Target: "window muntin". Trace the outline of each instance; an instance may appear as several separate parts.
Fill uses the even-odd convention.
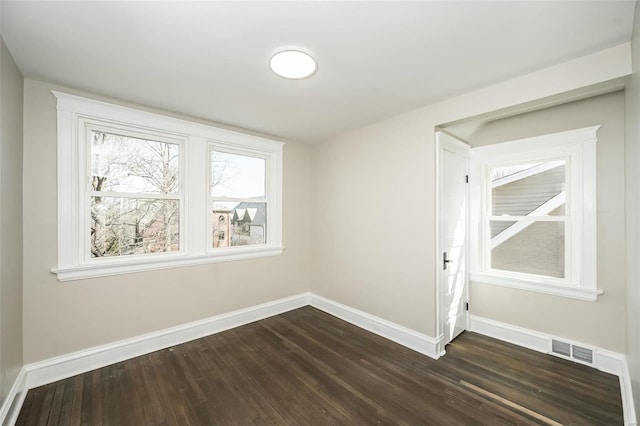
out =
[[[168,140],[160,135],[141,135],[124,129],[102,126],[96,123],[86,123],[87,139],[83,145],[88,147],[87,166],[90,181],[84,198],[88,217],[83,234],[88,235],[89,241],[83,254],[86,259],[98,261],[102,259],[179,252],[181,248],[180,216],[182,208],[180,186],[180,143]]]
[[[224,151],[214,145],[210,145],[210,178],[212,242],[210,247],[214,249],[225,247],[231,247],[267,244],[269,199],[266,184],[268,180],[267,171],[267,159],[258,156],[254,153],[245,153]]]

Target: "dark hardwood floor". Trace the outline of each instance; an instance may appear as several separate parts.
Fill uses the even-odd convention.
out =
[[[122,362],[28,391],[17,425],[323,425],[356,424],[462,425],[545,424],[606,425],[623,423],[618,378],[587,367],[471,333],[466,332],[447,347],[447,355],[436,361],[310,307],[307,307],[201,339]]]

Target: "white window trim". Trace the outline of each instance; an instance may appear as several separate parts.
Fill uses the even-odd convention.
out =
[[[597,131],[600,125],[480,147],[471,149],[471,177],[470,222],[472,231],[470,235],[471,247],[471,267],[470,280],[477,283],[491,284],[589,301],[595,301],[602,291],[597,289],[597,247],[596,192],[596,153]],[[567,208],[571,209],[570,218],[567,222],[567,254],[573,257],[568,262],[571,270],[567,272],[567,279],[557,279],[533,275],[492,270],[487,267],[487,259],[486,238],[480,237],[486,233],[486,224],[483,215],[487,213],[488,187],[486,168],[521,160],[524,152],[531,162],[567,157],[570,174],[567,187],[575,189],[570,193],[575,199],[568,200]]]
[[[212,263],[279,255],[283,252],[282,237],[282,191],[283,143],[277,141],[211,126],[58,92],[52,91],[57,100],[57,122],[58,244],[58,266],[50,271],[61,281],[65,281]],[[85,235],[84,208],[83,197],[87,189],[81,187],[86,181],[86,150],[79,146],[86,136],[81,135],[88,123],[127,129],[147,135],[156,135],[162,140],[172,140],[181,145],[180,159],[181,199],[182,205],[180,223],[180,252],[126,256],[101,259],[87,259],[85,255],[86,242],[82,241]],[[209,196],[209,144],[227,145],[231,149],[252,152],[268,159],[267,184],[270,190],[267,243],[262,245],[222,248],[209,251],[211,219]]]

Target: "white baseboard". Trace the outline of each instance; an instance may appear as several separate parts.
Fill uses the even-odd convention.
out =
[[[198,321],[88,349],[26,365],[20,372],[0,410],[0,425],[11,425],[15,423],[26,394],[29,389],[60,380],[118,362],[234,328],[305,306],[310,305],[350,323],[435,359],[439,358],[442,353],[443,337],[434,338],[329,299],[309,293],[298,295],[239,310]],[[471,315],[469,330],[548,354],[552,336]],[[596,367],[606,372],[619,375],[625,416],[625,425],[637,426],[631,393],[631,384],[628,369],[624,355],[597,349],[596,354]]]
[[[632,387],[631,378],[626,359],[624,355],[599,349],[597,354],[598,362],[598,369],[618,376],[620,381],[621,394],[626,426],[638,426],[635,410],[635,405],[632,392]]]
[[[0,424],[5,425],[13,425],[16,421],[21,407],[27,392],[26,381],[26,377],[27,375],[24,366],[19,372],[9,392],[0,409]]]
[[[618,376],[620,384],[625,425],[630,426],[637,426],[633,397],[632,397],[630,377],[625,355],[609,351],[559,337],[546,334],[477,316],[470,314],[470,331],[478,333],[546,354],[551,354],[551,340],[556,339],[569,342],[576,345],[591,348],[594,352],[594,362],[591,366],[601,371]]]
[[[437,359],[440,355],[442,338],[436,339],[331,300],[308,293],[302,294],[243,309],[155,332],[87,349],[26,365],[23,369],[8,400],[15,401],[12,406],[5,402],[0,413],[0,424],[12,425],[16,419],[28,390],[34,388],[135,357],[227,330],[305,306],[310,305],[360,327],[428,356]]]
[[[304,294],[290,297],[243,309],[151,333],[72,353],[24,366],[27,373],[27,385],[29,389],[66,378],[135,357],[217,333],[308,305],[308,294]]]
[[[147,334],[79,351],[24,366],[26,373],[26,387],[30,389],[132,358],[227,330],[308,305],[313,306],[360,327],[436,359],[440,356],[439,345],[441,339],[435,339],[385,320],[328,299],[308,293],[298,295],[243,309]]]
[[[541,333],[492,320],[476,316],[477,315],[470,315],[469,318],[470,331],[501,340],[539,352],[548,353],[550,345],[550,341],[549,337]]]
[[[407,328],[334,301],[314,294],[310,294],[310,305],[359,327],[423,354],[435,359],[438,359],[441,354],[440,346],[443,338],[436,339]]]
[[[626,360],[624,360],[622,374],[619,375],[621,391],[622,398],[623,410],[625,417],[625,426],[638,426],[638,420],[636,414],[632,389],[631,377]]]

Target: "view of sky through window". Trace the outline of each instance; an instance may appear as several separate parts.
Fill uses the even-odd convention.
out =
[[[217,198],[237,198],[246,199],[261,198],[266,195],[265,182],[266,161],[261,158],[234,154],[217,151],[211,151],[211,195]]]

